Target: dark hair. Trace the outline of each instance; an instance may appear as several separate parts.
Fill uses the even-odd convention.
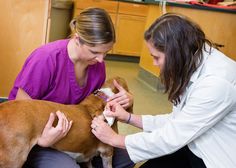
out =
[[[95,46],[97,44],[105,44],[111,42],[115,42],[115,33],[114,26],[111,19],[109,15],[104,9],[96,8],[88,8],[84,10],[79,14],[79,15],[70,22],[70,26],[72,31],[72,35],[76,33],[79,35],[79,39],[81,43],[83,43],[87,44],[91,46]]]
[[[206,43],[212,47],[212,43],[206,38],[204,33],[198,25],[186,17],[178,14],[172,13],[167,13],[158,18],[149,28],[145,33],[145,41],[152,43],[155,48],[159,51],[165,53],[165,58],[164,65],[161,71],[160,76],[161,80],[165,87],[165,93],[168,93],[168,100],[172,102],[175,106],[180,103],[180,97],[185,90],[189,82],[192,75],[196,70],[201,63],[203,58],[203,54],[202,49],[206,50],[204,44]]]

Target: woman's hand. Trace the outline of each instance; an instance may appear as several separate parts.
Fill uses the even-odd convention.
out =
[[[126,124],[129,119],[130,115],[130,113],[125,110],[121,105],[115,102],[108,102],[105,108],[106,109],[105,111],[105,115],[109,117],[114,117],[118,119],[118,120],[122,122],[126,122]]]
[[[119,103],[122,107],[126,109],[132,105],[133,105],[133,95],[125,90],[121,85],[120,86],[116,80],[114,80],[113,82],[114,86],[120,91],[118,93],[113,95],[113,96],[108,99],[108,103],[110,101]]]
[[[68,121],[68,120],[64,114],[63,112],[57,111],[55,116],[55,113],[51,113],[49,117],[49,119],[45,127],[41,136],[38,140],[38,145],[43,147],[47,147],[51,146],[61,139],[66,136],[70,129],[72,125],[72,121]],[[58,123],[55,128],[53,125],[53,123],[54,121],[56,116],[58,117]]]
[[[109,125],[100,118],[99,117],[95,117],[92,122],[91,127],[92,128],[92,132],[98,139],[104,143],[108,144],[112,146],[121,148],[125,148],[125,137],[116,133]]]

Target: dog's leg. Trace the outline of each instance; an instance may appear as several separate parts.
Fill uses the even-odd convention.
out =
[[[86,161],[86,167],[89,168],[93,168],[91,160],[90,159],[87,163]]]
[[[113,147],[109,146],[105,144],[101,144],[101,146],[99,148],[101,159],[102,157],[103,168],[112,168],[112,161],[113,151]]]
[[[2,152],[5,152],[0,154],[0,168],[21,168],[26,160],[27,158],[27,156],[29,152],[30,151],[26,149],[22,150],[13,150],[8,148],[7,150],[3,150]],[[16,147],[19,148],[21,147]],[[15,147],[14,149],[16,149]]]
[[[84,162],[80,163],[80,167],[83,168],[93,168],[91,160],[87,161],[89,162]]]
[[[0,168],[21,168],[26,160],[29,152],[31,149],[33,145],[28,141],[29,139],[25,137],[20,134],[14,133],[12,133],[13,135],[10,135],[5,133],[4,136],[0,136]]]
[[[103,168],[112,168],[112,156],[103,156],[101,155],[102,158]]]

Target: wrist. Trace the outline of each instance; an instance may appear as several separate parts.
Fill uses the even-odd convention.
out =
[[[42,147],[49,147],[50,145],[48,141],[46,140],[44,139],[46,138],[41,138],[43,137],[39,138],[37,144]]]
[[[126,123],[129,124],[131,120],[131,113],[128,113],[128,118],[126,119]]]
[[[121,148],[125,149],[125,137],[126,136],[122,135],[117,134],[116,137],[115,135],[110,144],[110,145],[114,147]]]

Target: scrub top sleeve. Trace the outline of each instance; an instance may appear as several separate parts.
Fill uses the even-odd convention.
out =
[[[15,85],[19,88],[22,88],[31,98],[36,99],[41,99],[44,95],[48,93],[49,89],[52,87],[53,75],[53,64],[49,57],[43,56],[43,53],[39,53],[35,52],[27,60],[24,65],[22,70],[17,78]]]

